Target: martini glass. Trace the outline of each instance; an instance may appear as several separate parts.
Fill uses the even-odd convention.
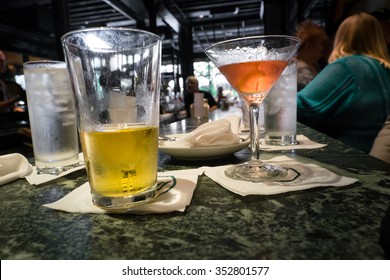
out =
[[[291,36],[277,35],[256,36],[234,39],[216,43],[205,49],[205,53],[209,58],[218,68],[244,101],[249,108],[250,130],[250,148],[252,152],[251,158],[248,162],[230,167],[225,172],[226,176],[234,179],[254,182],[269,181],[290,181],[297,177],[297,172],[293,169],[263,163],[260,159],[260,145],[258,119],[259,115],[259,107],[270,90],[298,49],[301,44],[300,39]]]

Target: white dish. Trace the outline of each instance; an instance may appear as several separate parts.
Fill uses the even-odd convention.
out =
[[[231,145],[217,146],[190,147],[178,146],[169,146],[163,145],[168,141],[159,141],[159,150],[178,159],[189,160],[196,160],[215,159],[224,157],[228,156],[245,148],[249,146],[250,140],[244,140],[239,143]],[[167,135],[170,137],[180,137],[178,133],[177,135]]]

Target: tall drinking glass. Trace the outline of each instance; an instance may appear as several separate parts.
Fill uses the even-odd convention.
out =
[[[249,108],[250,116],[250,148],[252,152],[252,156],[250,161],[242,164],[236,165],[225,171],[226,176],[235,179],[254,182],[267,181],[287,180],[296,176],[295,171],[290,169],[263,163],[260,159],[260,144],[258,123],[259,117],[259,106],[267,95],[270,90],[298,49],[301,43],[300,39],[291,36],[275,35],[268,36],[257,36],[234,39],[221,42],[212,45],[205,50],[206,54],[212,62],[216,65],[232,86],[246,103]]]
[[[38,174],[48,174],[57,175],[66,170],[70,169],[79,165],[79,144],[77,130],[76,115],[74,101],[70,86],[66,63],[62,61],[46,61],[37,61],[25,62],[23,66],[24,70],[27,97],[29,110],[29,114],[35,162]]]
[[[296,62],[292,59],[268,94],[266,99],[264,101],[264,113],[265,137],[265,143],[269,145],[285,146],[286,145],[297,145],[298,143],[296,136],[297,114],[297,67]]]
[[[106,210],[126,210],[155,198],[160,193],[157,184],[160,75],[161,53],[161,39],[156,35],[142,30],[119,28],[97,28],[75,31],[65,34],[62,38],[63,46],[76,102],[79,132],[94,204]]]

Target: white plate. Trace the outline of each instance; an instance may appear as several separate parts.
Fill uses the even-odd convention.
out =
[[[159,141],[159,150],[178,159],[191,160],[196,160],[213,159],[225,157],[241,150],[249,146],[250,142],[251,141],[247,140],[236,144],[231,145],[217,146],[190,147],[186,147],[164,146],[167,141]],[[176,137],[179,135],[167,135],[172,137]]]

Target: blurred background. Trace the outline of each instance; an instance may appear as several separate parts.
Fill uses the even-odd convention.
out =
[[[214,42],[245,36],[268,34],[294,34],[297,24],[306,19],[310,19],[325,29],[331,40],[340,22],[349,15],[358,11],[372,12],[381,9],[390,9],[390,0],[22,0],[2,0],[0,6],[0,48],[6,55],[8,66],[7,72],[4,76],[12,83],[17,90],[24,89],[23,62],[33,60],[44,59],[63,60],[64,57],[60,40],[61,36],[72,30],[103,26],[137,28],[147,30],[159,35],[163,41],[161,100],[161,121],[168,123],[185,117],[183,110],[183,94],[186,76],[194,75],[198,78],[200,89],[209,91],[217,98],[217,87],[222,87],[224,97],[232,104],[240,101],[232,88],[204,54],[204,49]],[[5,119],[0,122],[7,127],[9,121]],[[17,119],[18,123],[25,121]]]
[[[215,42],[237,37],[266,34],[293,34],[297,23],[305,19],[311,19],[325,28],[329,36],[332,36],[340,21],[348,15],[356,11],[372,11],[382,8],[390,8],[390,0],[220,0],[81,0],[2,0],[0,7],[0,49],[6,52],[8,64],[12,64],[17,75],[22,73],[22,65],[24,61],[42,58],[49,59],[63,59],[60,37],[68,31],[90,27],[109,26],[138,28],[148,30],[163,37],[163,78],[165,86],[163,90],[171,91],[177,95],[181,92],[183,86],[181,80],[197,71],[207,71],[201,75],[201,87],[209,81],[207,65],[201,66],[193,64],[197,62],[209,63],[203,51],[209,45]],[[22,78],[17,77],[18,83],[23,83]]]

